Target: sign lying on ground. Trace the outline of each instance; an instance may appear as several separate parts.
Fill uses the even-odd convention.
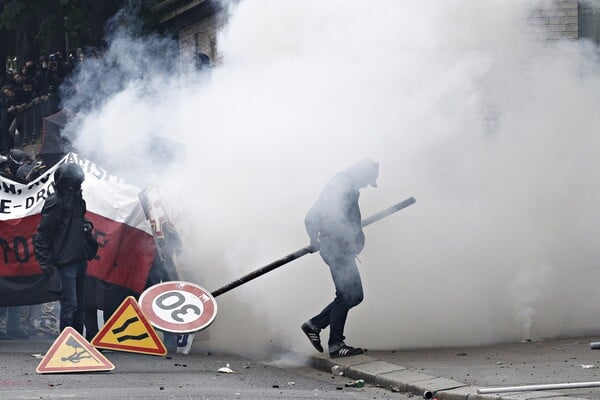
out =
[[[58,373],[84,372],[111,371],[116,367],[96,349],[89,344],[76,330],[71,327],[66,327],[53,343],[50,348],[42,359],[36,370],[39,374]]]
[[[92,340],[91,344],[99,348],[128,352],[156,355],[166,355],[168,351],[152,326],[148,321],[133,296],[129,296],[122,303]]]
[[[157,284],[145,290],[140,297],[139,302],[141,309],[152,325],[161,330],[178,334],[192,333],[206,328],[215,320],[217,312],[217,305],[213,296],[206,290],[199,286],[192,283],[181,281],[171,281]]]

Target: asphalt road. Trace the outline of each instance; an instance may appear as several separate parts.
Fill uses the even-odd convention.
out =
[[[46,352],[51,343],[32,340],[28,341],[0,341],[0,399],[61,399],[65,398],[88,399],[308,399],[406,399],[407,395],[368,385],[362,388],[344,387],[350,380],[344,377],[335,377],[329,373],[302,366],[287,366],[282,368],[258,362],[234,355],[193,352],[189,355],[175,354],[166,357],[117,352],[104,353],[106,357],[116,366],[112,372],[53,374],[37,374],[35,370],[41,360],[32,355]],[[235,373],[218,373],[218,369],[228,365]]]

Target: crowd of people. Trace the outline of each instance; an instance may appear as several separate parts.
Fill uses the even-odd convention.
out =
[[[78,59],[77,54],[72,53],[65,57],[61,51],[52,54],[40,56],[37,63],[32,60],[27,61],[14,71],[9,70],[0,75],[0,154],[5,154],[14,146],[15,122],[16,114],[34,104],[46,101],[50,95],[57,93],[59,87],[73,70]]]
[[[14,307],[4,307],[0,308],[0,340],[15,339],[23,339],[27,338],[31,335],[42,334],[47,334],[54,335],[58,333],[58,329],[57,318],[54,311],[59,305],[51,303],[49,304],[40,304],[32,306]],[[35,160],[25,152],[19,149],[12,149],[5,155],[0,155],[0,176],[7,178],[20,183],[28,183],[40,176],[47,167],[40,161]]]
[[[38,177],[47,167],[39,160],[35,160],[23,150],[14,148],[15,121],[16,114],[30,106],[47,100],[49,96],[56,93],[59,87],[68,75],[73,71],[76,60],[75,53],[65,57],[61,51],[52,54],[40,56],[37,63],[32,60],[27,61],[15,71],[7,70],[0,75],[0,176],[7,178],[20,183],[27,183]],[[50,303],[42,305],[6,307],[0,308],[0,340],[13,339],[23,339],[35,334],[47,334],[54,335],[58,333],[57,313],[58,303]]]

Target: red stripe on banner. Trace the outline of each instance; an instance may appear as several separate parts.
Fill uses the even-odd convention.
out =
[[[86,216],[94,225],[94,229],[99,246],[97,258],[88,263],[88,275],[95,277],[109,283],[125,287],[137,293],[141,293],[145,288],[149,273],[156,251],[154,240],[151,235],[143,231],[87,211]]]
[[[88,263],[88,274],[109,283],[125,287],[137,293],[141,293],[144,289],[156,251],[153,238],[150,234],[127,225],[87,211],[86,218],[92,221],[99,246],[98,254],[95,259]],[[36,233],[40,218],[40,213],[18,219],[0,221],[0,277],[33,276],[41,273],[40,267],[34,255],[33,242],[33,237]]]
[[[32,239],[37,230],[40,219],[40,214],[35,214],[24,218],[0,221],[0,277],[30,276],[40,274],[41,270],[37,261],[34,256],[33,243]]]

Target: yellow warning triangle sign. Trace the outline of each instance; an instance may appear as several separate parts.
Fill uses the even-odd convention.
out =
[[[35,371],[41,374],[54,373],[81,372],[104,371],[109,371],[114,370],[115,366],[74,329],[71,327],[66,327],[53,343],[42,359]]]
[[[154,355],[166,355],[168,351],[152,326],[142,312],[134,297],[128,296],[121,304],[92,340],[91,343],[98,348]]]

